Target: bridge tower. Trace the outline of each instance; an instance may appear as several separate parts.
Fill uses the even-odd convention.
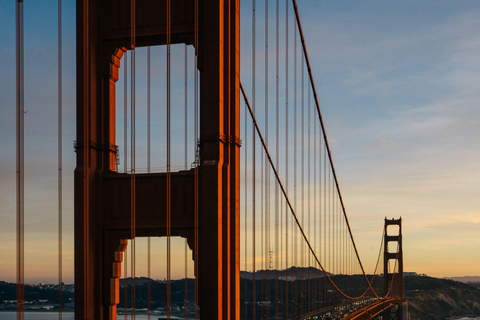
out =
[[[195,28],[198,32],[198,46],[196,50],[200,75],[200,165],[195,169],[168,174],[162,173],[132,175],[115,171],[115,87],[123,54],[131,48],[131,21],[135,21],[135,46],[164,45],[167,40],[166,0],[135,0],[135,19],[131,19],[131,0],[77,0],[77,138],[76,142],[77,164],[75,173],[75,319],[116,319],[116,307],[119,301],[119,280],[123,256],[128,240],[136,236],[167,236],[166,192],[168,179],[171,187],[171,234],[186,238],[191,249],[198,248],[195,274],[199,281],[199,302],[202,319],[239,319],[239,116],[239,0],[176,0],[171,1],[171,43],[194,44]],[[195,200],[198,200],[198,221],[195,214]],[[136,219],[130,218],[133,206]],[[133,187],[136,197],[131,197]],[[198,1],[198,12],[194,7]]]
[[[390,219],[385,218],[384,233],[384,290],[385,294],[392,290],[390,294],[399,297],[404,301],[405,300],[404,291],[403,264],[402,233],[402,229],[401,225],[402,219]],[[384,313],[383,319],[403,319],[403,304],[393,308],[387,309]],[[398,234],[390,235],[388,226],[398,226]],[[394,260],[397,267],[393,272],[389,271],[389,260]],[[394,252],[389,252],[389,243],[393,243]],[[396,242],[397,246],[394,246]],[[397,310],[391,310],[395,308]]]

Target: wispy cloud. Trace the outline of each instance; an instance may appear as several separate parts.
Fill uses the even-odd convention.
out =
[[[330,81],[321,89],[327,116],[328,133],[338,141],[338,151],[334,154],[343,194],[361,246],[372,247],[365,237],[376,230],[370,219],[378,219],[378,225],[383,224],[383,217],[403,217],[405,234],[405,252],[416,252],[419,241],[422,248],[442,252],[441,256],[431,257],[439,263],[454,256],[460,264],[480,263],[480,257],[471,255],[460,257],[456,254],[460,246],[479,244],[478,232],[480,211],[480,62],[478,55],[480,48],[480,10],[449,15],[445,20],[429,22],[410,32],[403,32],[400,24],[395,24],[396,30],[389,29],[365,32],[376,23],[368,21],[369,28],[357,23],[355,27],[348,18],[340,15],[338,21],[345,23],[341,32],[337,32],[337,24],[319,23],[314,32],[320,41],[312,45],[318,53],[317,72],[322,76],[331,76]],[[329,116],[334,118],[338,125],[329,126]],[[324,68],[326,61],[331,63]]]

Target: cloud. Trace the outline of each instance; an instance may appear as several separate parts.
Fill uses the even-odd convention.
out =
[[[336,138],[340,146],[335,163],[345,201],[360,248],[372,247],[367,234],[375,232],[372,221],[376,218],[381,226],[383,216],[403,218],[406,256],[415,257],[415,267],[421,266],[418,251],[427,250],[443,253],[429,258],[439,264],[455,258],[457,262],[456,272],[461,273],[459,265],[471,265],[480,262],[480,257],[458,256],[459,248],[466,246],[472,248],[479,243],[478,232],[478,218],[480,211],[480,89],[479,85],[480,63],[477,56],[480,49],[480,37],[476,31],[480,26],[480,13],[476,11],[452,16],[441,24],[418,30],[410,41],[404,41],[404,36],[391,35],[392,39],[372,46],[353,41],[354,48],[338,55],[347,62],[341,72],[343,94],[334,91],[341,96],[337,99],[329,97],[323,108],[341,108],[345,112],[334,115],[339,124],[327,133]],[[407,58],[415,53],[418,57],[411,61],[388,59],[402,55]],[[448,268],[440,268],[434,272],[438,275],[449,273]],[[332,37],[341,42],[343,37]],[[388,46],[396,42],[391,51]],[[429,266],[423,270],[436,270]],[[333,52],[328,59],[335,58]]]

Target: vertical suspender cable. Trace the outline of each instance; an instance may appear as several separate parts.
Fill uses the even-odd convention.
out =
[[[330,238],[329,242],[330,248],[330,268],[331,272],[335,273],[335,258],[334,254],[335,246],[335,191],[334,182],[332,178],[331,180],[332,174],[331,168],[328,172],[329,172],[329,176],[328,176],[331,182],[330,189],[330,200],[331,198],[330,206],[331,204],[330,211]],[[332,305],[333,305],[335,297],[335,292],[333,293],[332,294]]]
[[[341,261],[341,273],[343,276],[343,285],[344,289],[342,290],[345,290],[345,270],[344,266],[345,262],[344,256],[345,248],[345,234],[346,236],[345,229],[345,220],[343,219],[341,219],[342,225],[342,238]]]
[[[268,256],[271,252],[270,241],[270,232],[269,209],[269,181],[268,177],[269,175],[268,160],[266,156],[262,162],[262,167],[265,173],[265,228],[266,232],[265,241],[265,249]],[[265,93],[264,91],[265,99],[265,126],[266,142],[268,146],[268,1],[265,1],[265,23],[264,21],[265,29],[265,54]],[[269,301],[270,299],[270,285],[268,280],[267,282],[267,295]],[[277,285],[279,281],[275,280],[275,289],[276,287],[275,296],[275,301],[278,301],[277,296]],[[277,309],[277,302],[275,302],[275,309]],[[269,270],[271,267],[269,263]],[[262,154],[262,160],[263,158],[263,152]],[[269,311],[269,308],[266,310]],[[269,316],[269,313],[266,314]]]
[[[314,171],[313,175],[314,179],[313,190],[313,198],[314,202],[313,206],[314,210],[313,215],[314,213],[314,234],[315,252],[320,248],[317,246],[317,227],[318,229],[317,220],[317,214],[318,210],[317,203],[317,148],[317,130],[316,121],[313,121],[314,125],[314,153],[313,157]],[[317,273],[315,270],[314,279],[315,279],[314,284],[314,301],[315,301],[313,309],[317,311],[318,291],[318,282]],[[311,108],[310,90],[307,88],[308,106],[308,110],[312,109]],[[304,62],[302,58],[302,70],[304,67]]]
[[[334,230],[333,237],[333,271],[336,276],[338,273],[338,269],[337,260],[338,262],[337,253],[337,247],[338,243],[337,239],[338,233],[338,222],[337,218],[338,208],[338,199],[336,196],[334,188],[332,187],[334,199],[333,221],[333,232]],[[335,291],[334,298],[335,304],[338,293],[339,292]]]
[[[151,72],[151,49],[149,45],[147,48],[147,173],[151,173]],[[147,236],[147,310],[148,320],[150,320],[151,314],[151,238]]]
[[[24,22],[23,1],[20,0],[16,2],[16,115],[16,163],[16,235],[17,259],[16,264],[17,296],[17,320],[24,320],[24,226]]]
[[[167,200],[166,198],[167,205],[167,277],[167,319],[170,319],[171,313],[171,0],[166,1],[167,6],[166,10],[167,18],[167,113],[166,117],[167,127]]]
[[[244,146],[244,204],[244,264],[244,269],[247,273],[249,269],[247,265],[248,261],[248,220],[247,216],[248,210],[248,173],[248,129],[247,112],[247,108],[245,105],[244,118],[244,133],[245,137]],[[248,300],[249,302],[248,293],[248,277],[245,277],[244,292],[244,305],[245,307],[244,311],[245,317],[249,314],[248,310]]]
[[[127,173],[128,167],[128,135],[127,137],[128,129],[127,115],[128,107],[128,50],[124,55],[124,173]]]
[[[198,146],[199,142],[198,140],[199,130],[198,126],[199,110],[198,111],[199,103],[199,96],[198,85],[199,81],[198,68],[198,41],[199,37],[198,32],[199,14],[198,3],[199,0],[194,0],[195,11],[194,18],[195,22],[194,23],[194,62],[193,66],[194,74],[194,146],[195,166],[197,166],[199,162]]]
[[[91,114],[89,108],[84,106],[82,111],[83,115],[84,123],[82,135],[83,145],[83,166],[82,170],[83,176],[83,186],[82,191],[85,196],[83,200],[85,213],[87,212],[90,205],[90,170],[89,170],[91,161],[90,156],[90,152],[85,150],[90,149],[91,133],[87,128],[90,128],[91,122],[90,116]],[[90,62],[87,57],[90,51],[89,30],[88,15],[84,14],[82,23],[84,28],[83,41],[84,45],[83,50],[83,65],[85,66]],[[90,68],[85,68],[83,78],[83,86],[84,90],[83,95],[88,98],[92,92],[88,83],[91,73]],[[83,228],[83,237],[85,243],[90,243],[90,235],[87,228]],[[85,248],[85,265],[89,265],[91,260],[90,257],[90,248]],[[82,295],[86,302],[90,298],[91,294],[87,289]],[[89,2],[83,2],[83,12],[89,12]],[[89,215],[86,213],[84,223],[87,227],[90,223]],[[84,275],[87,279],[90,274],[88,268],[84,271]]]
[[[245,127],[244,131],[245,136],[244,149],[244,185],[245,189],[244,194],[244,221],[245,219],[244,226],[244,251],[244,269],[247,273],[248,269],[247,265],[248,259],[248,225],[247,221],[248,203],[248,151],[248,134],[247,107],[245,107],[244,123]],[[245,283],[244,287],[245,289],[244,294],[245,316],[249,315],[248,314],[248,277],[245,277]]]
[[[308,210],[308,227],[309,239],[311,235],[311,183],[310,185],[311,179],[310,180],[311,174],[311,117],[309,116],[310,112],[310,108],[307,108],[308,126],[308,138],[307,143],[308,147],[307,149],[308,153],[307,157],[308,161],[307,166],[307,184],[308,186],[307,191],[308,193],[307,198]],[[304,69],[302,63],[302,104],[304,100],[303,96],[304,94]],[[308,288],[308,298],[311,294],[310,277],[310,268],[308,270],[308,277],[309,281]],[[309,298],[308,305],[308,313],[311,309],[310,299]],[[310,267],[310,256],[309,254],[308,261],[308,267]],[[305,253],[307,248],[305,247]]]
[[[293,104],[294,102],[293,109],[293,142],[294,140],[293,149],[293,202],[296,210],[298,209],[297,204],[297,172],[298,174],[297,165],[297,143],[298,145],[297,136],[297,120],[298,122],[297,115],[297,82],[295,77],[294,83],[294,87],[293,91],[294,95]],[[297,253],[295,249],[292,252],[293,258],[293,262],[294,266],[297,266]],[[292,300],[297,301],[296,293]],[[293,288],[295,289],[297,286],[296,281]],[[292,246],[294,245],[295,241],[292,241]],[[297,273],[296,277],[299,278]],[[293,238],[293,232],[292,235]]]
[[[279,0],[277,0],[276,3],[276,159],[277,167],[279,164],[279,103]],[[278,184],[275,184],[275,224],[277,229],[278,227],[279,215],[283,214],[279,209],[279,188]],[[288,249],[286,252],[286,263],[288,263]],[[288,269],[287,265],[286,266],[286,275],[288,278]],[[286,311],[288,315],[288,302],[286,305]],[[285,287],[287,288],[286,292],[288,292],[288,282]]]
[[[136,239],[135,241],[136,233],[136,192],[135,169],[136,171],[135,156],[136,151],[135,142],[135,112],[136,114],[135,105],[135,50],[132,50],[131,59],[131,118],[130,122],[131,130],[130,128],[131,148],[130,152],[131,172],[131,235],[132,239],[131,244],[131,281],[132,285],[131,289],[132,309],[132,318],[135,319],[135,285],[136,269]]]
[[[188,168],[188,53],[187,46],[185,43],[184,50],[184,124],[185,128],[184,139],[185,143],[184,150],[184,169],[187,170]]]
[[[185,70],[184,75],[185,79],[184,88],[185,97],[184,104],[184,116],[185,135],[184,165],[184,169],[187,170],[188,168],[188,156],[187,158],[188,150],[188,130],[187,132],[188,124],[188,93],[187,89],[188,89],[187,85],[188,77],[188,58],[187,45],[185,44],[185,50],[184,59],[185,57],[184,66]],[[185,237],[185,242],[184,246],[185,250],[185,299],[184,303],[185,313],[185,320],[187,320],[188,312],[188,268],[187,259],[188,247],[187,240]]]
[[[346,227],[346,223],[344,219],[342,219],[343,221],[343,245],[342,260],[343,260],[342,264],[342,268],[344,276],[344,287],[347,288],[347,278],[348,280],[347,273],[347,269],[346,252],[348,244],[348,240],[347,236],[348,232]]]
[[[270,271],[269,273],[271,258],[270,253],[270,249],[268,245],[269,242],[268,239],[270,232],[268,228],[266,207],[267,203],[265,199],[266,197],[266,189],[267,191],[266,179],[267,169],[265,165],[267,160],[263,152],[260,152],[261,184],[261,192],[260,197],[261,201],[262,233],[262,241],[261,245],[262,251],[261,256],[263,261],[264,267],[264,276],[262,280],[262,291],[264,292],[263,297],[264,301],[270,301]],[[270,308],[264,305],[263,308],[262,317],[269,318],[270,314]],[[265,124],[267,123],[267,119],[265,117]],[[267,104],[264,104],[265,109]]]
[[[335,254],[335,258],[336,262],[335,263],[336,267],[335,268],[336,272],[335,272],[337,275],[340,274],[339,269],[339,239],[339,230],[340,232],[339,225],[340,222],[339,217],[339,203],[337,195],[336,197],[336,219],[335,217],[336,223],[335,232],[336,234],[335,239],[335,250],[334,248]],[[338,298],[338,293],[337,296]]]
[[[268,111],[269,107],[268,92],[269,87],[268,82],[268,40],[268,1],[265,1],[265,126],[266,142],[268,146],[268,116],[269,118]],[[268,161],[266,156],[264,160],[265,182],[265,226],[267,233],[265,247],[267,254],[271,253],[270,238],[270,209],[269,211],[270,203],[270,188]],[[279,314],[278,313],[278,273],[279,272],[275,271],[275,315]],[[278,247],[275,247],[274,254],[275,252],[275,270],[277,270],[278,252]],[[269,281],[267,281],[268,285],[267,288],[267,292],[270,293],[270,286]],[[270,300],[270,295],[268,295],[268,300]],[[279,234],[275,231],[275,235]],[[269,270],[270,268],[273,266],[269,266]],[[270,313],[267,314],[270,316]]]
[[[260,247],[261,251],[260,256],[262,261],[261,263],[261,267],[263,271],[263,276],[261,282],[261,293],[262,301],[269,301],[267,287],[269,282],[267,278],[268,266],[269,261],[268,256],[268,249],[264,247],[266,244],[267,231],[266,224],[264,225],[265,216],[264,205],[264,167],[264,156],[263,152],[260,152],[260,225],[261,223],[260,229],[261,233],[260,238]],[[263,303],[262,306],[262,317],[267,317],[268,309]]]
[[[135,173],[136,168],[135,161],[135,154],[136,150],[135,145],[135,103],[135,75],[136,73],[135,64],[135,0],[131,0],[131,74],[131,118],[130,122],[131,126],[131,180],[131,239],[132,237],[131,246],[131,302],[132,311],[131,318],[135,320],[136,314],[136,309],[135,305],[136,301],[136,289],[135,285],[136,269],[136,254],[135,250],[136,244],[135,236],[136,226],[136,214]]]
[[[338,209],[339,207],[338,214],[338,238],[337,251],[339,252],[337,264],[338,273],[341,274],[342,270],[341,251],[343,244],[342,239],[343,241],[343,220],[341,214],[341,207],[338,198]]]
[[[318,198],[318,205],[316,204],[314,205],[315,209],[315,217],[318,218],[316,225],[317,229],[317,234],[316,239],[318,255],[321,256],[321,205],[322,201],[321,196],[321,138],[317,136],[317,128],[316,121],[314,121],[314,135],[315,139],[314,143],[315,153],[314,159],[315,169],[316,173],[314,174],[315,178],[314,189],[314,198],[316,202]],[[320,301],[320,280],[318,277],[315,282],[315,293],[316,297],[314,301]],[[308,103],[311,107],[311,93],[309,88],[308,91]],[[315,306],[315,310],[319,310],[320,305],[316,302]]]
[[[188,263],[187,265],[188,247],[187,241],[186,238],[184,244],[184,248],[185,274],[185,299],[184,303],[185,315],[185,320],[189,319],[188,318]]]
[[[294,96],[293,100],[294,104],[293,108],[294,114],[294,118],[293,116],[294,121],[293,134],[295,142],[293,146],[294,150],[294,161],[293,159],[294,165],[294,196],[295,210],[298,210],[297,201],[297,195],[298,197],[297,188],[297,181],[298,183],[297,176],[298,172],[297,159],[297,148],[298,140],[297,142],[298,125],[297,110],[298,112],[297,97],[297,84],[296,57],[295,59],[297,53],[294,47],[294,71],[295,69],[294,75],[293,86],[294,84],[293,91]],[[294,262],[299,268],[300,264],[298,263],[297,256],[298,252],[294,251],[295,258]],[[297,273],[297,278],[301,278],[298,275]],[[297,301],[297,297],[295,297],[295,301]],[[287,43],[288,45],[288,40]],[[302,214],[303,216],[303,211]]]
[[[127,173],[128,151],[128,141],[127,132],[128,128],[127,124],[128,108],[128,50],[124,55],[124,173]],[[127,320],[128,316],[128,263],[127,258],[128,254],[125,250],[124,257],[124,312],[125,320]]]
[[[326,192],[327,188],[326,179],[326,152],[324,152],[324,176],[323,174],[324,180],[324,184],[323,182],[324,189],[324,193],[323,200],[324,198],[323,205],[324,209],[323,212],[324,224],[323,222],[324,230],[323,234],[324,236],[324,251],[323,249],[324,257],[324,265],[327,266],[327,257],[326,255],[327,251],[326,242],[327,244],[326,237],[327,232],[326,207],[327,199]],[[324,302],[324,307],[326,307],[327,296],[326,279],[324,276],[324,298],[325,304]]]
[[[288,74],[289,76],[288,68],[289,64],[288,63],[288,53],[289,49],[288,36],[289,35],[288,28],[288,1],[286,1],[286,19],[285,24],[286,22],[285,37],[285,72],[286,76],[285,81],[285,148],[286,148],[285,152],[286,158],[285,156],[286,179],[286,187],[288,191],[288,110],[289,94],[288,89],[289,79]],[[286,206],[285,216],[285,220],[289,219],[288,218],[288,210]],[[280,217],[280,224],[283,228],[283,214]],[[283,238],[283,232],[281,232],[279,237]]]
[[[128,318],[128,252],[129,251],[125,250],[124,255],[124,301],[124,319],[127,320]]]
[[[333,236],[332,247],[333,267],[333,271],[336,276],[338,272],[337,267],[337,250],[336,250],[338,242],[337,240],[338,226],[337,214],[338,212],[338,199],[334,185],[334,182],[332,178],[332,194],[334,203],[333,212],[332,210],[333,218]],[[335,290],[334,298],[335,304],[339,292]]]
[[[198,165],[199,161],[198,154],[198,113],[198,23],[199,19],[198,14],[198,0],[194,0],[194,65],[193,63],[194,71],[194,153],[195,159],[194,166],[194,218],[195,216],[194,230],[195,236],[194,243],[195,277],[195,320],[199,319],[198,308],[199,291],[198,280],[198,276],[197,276],[199,268],[198,260],[199,254],[198,252],[199,248],[198,241],[199,243],[198,224]]]
[[[340,257],[339,253],[340,235],[340,227],[339,222],[340,224],[339,215],[339,204],[338,197],[336,197],[336,209],[337,207],[336,214],[336,245],[335,249],[336,265],[336,274],[340,274],[340,269],[339,271],[340,264],[339,257]]]
[[[62,269],[62,235],[62,184],[62,113],[62,4],[61,0],[58,0],[58,264],[59,300],[58,304],[59,312],[59,320],[62,320]]]
[[[339,236],[338,243],[338,252],[342,252],[343,244],[343,223],[344,219],[342,219],[341,212],[340,200],[338,200],[339,204],[338,205],[339,210],[338,211],[338,234],[339,232],[338,238]],[[341,254],[339,254],[338,259],[338,273],[342,274],[342,263]]]
[[[321,132],[321,128],[319,128],[319,145],[318,143],[319,157],[318,164],[319,164],[318,168],[319,172],[319,223],[319,255],[321,258],[322,252],[322,204],[324,201],[324,199],[322,199],[322,145]],[[319,289],[318,293],[320,297],[321,294],[321,282],[319,278]],[[310,86],[309,88],[309,97],[311,97]],[[318,308],[322,307],[320,304]]]
[[[256,178],[255,169],[255,156],[256,158],[255,149],[255,128],[252,126],[252,189],[252,226],[253,230],[252,232],[253,242],[252,240],[253,248],[253,271],[253,319],[256,319],[256,278],[255,274],[256,270],[256,249],[256,240],[255,236],[256,232],[256,225],[255,202],[256,197],[255,182]],[[255,114],[255,104],[256,106],[255,95],[255,41],[256,43],[255,34],[255,25],[256,21],[255,12],[255,0],[253,0],[252,9],[253,10],[252,15],[252,99],[253,111]]]
[[[147,285],[147,312],[148,320],[152,319],[151,318],[151,240],[149,236],[147,239],[147,276],[148,280]]]
[[[151,173],[151,49],[149,45],[147,48],[147,173]]]
[[[311,158],[311,144],[310,146],[311,138],[311,123],[310,110],[307,103],[307,113],[306,111],[307,119],[307,181],[307,208],[308,222],[307,220],[308,228],[308,237],[310,240],[312,227],[311,223],[311,203],[310,205],[311,196],[310,192],[311,190],[310,186]],[[304,248],[305,252],[305,263],[308,268],[307,275],[308,282],[307,293],[308,298],[306,303],[305,308],[309,312],[311,311],[310,294],[311,296],[310,275],[310,256],[307,252],[307,247],[305,244]],[[305,90],[304,83],[304,68],[302,63],[302,103],[304,103]],[[295,31],[295,35],[297,34]]]
[[[331,239],[332,233],[331,214],[332,200],[331,179],[331,172],[332,171],[328,170],[328,220],[328,268],[329,272],[332,272],[331,263],[332,259],[331,258],[332,254],[332,250],[331,246],[332,242]],[[329,303],[331,306],[331,298],[332,296],[330,294],[329,299]]]
[[[264,211],[264,163],[263,152],[260,152],[260,215],[260,221],[261,225],[260,229],[261,233],[260,238],[260,244],[262,264],[263,273],[261,289],[261,293],[262,301],[268,301],[268,292],[266,288],[268,285],[267,275],[268,269],[267,271],[269,261],[268,256],[268,249],[263,246],[266,244],[266,238],[268,232],[266,228],[266,223],[264,226],[264,220],[265,218]],[[262,305],[262,317],[267,317],[268,308],[264,305]]]
[[[306,226],[305,225],[305,170],[304,166],[305,162],[305,126],[304,128],[305,117],[304,108],[303,93],[302,91],[301,112],[301,167],[301,211],[302,215],[301,218],[302,227]],[[294,75],[295,97],[295,106],[297,102],[297,55],[296,32],[294,32]],[[304,279],[304,253],[303,244],[300,244],[299,261],[299,265],[301,268],[300,275],[301,279]],[[302,281],[300,287],[300,314],[304,314],[304,281]],[[288,7],[288,0],[287,5]]]
[[[344,239],[344,223],[343,225],[344,220],[340,217],[339,223],[340,223],[339,229],[340,235],[339,234],[340,238],[339,253],[338,251],[339,257],[339,274],[341,275],[340,282],[340,287],[344,290],[345,290],[344,283],[345,278],[343,270],[343,265],[344,261],[343,257]]]

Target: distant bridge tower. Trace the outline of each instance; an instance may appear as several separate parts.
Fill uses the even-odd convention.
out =
[[[404,291],[403,264],[402,233],[401,219],[393,219],[389,220],[385,217],[384,234],[384,289],[385,294],[391,290],[390,296],[396,296],[402,298],[403,302],[405,300]],[[383,319],[398,319],[403,320],[403,304],[387,310],[384,313]],[[398,233],[393,235],[389,234],[389,230],[388,226],[398,226]],[[394,260],[394,264],[396,265],[396,270],[389,271],[389,264],[390,260]],[[389,243],[393,244],[390,249],[395,248],[394,252],[389,252]]]
[[[116,307],[119,302],[119,280],[126,241],[136,236],[167,236],[167,184],[171,192],[171,234],[186,238],[191,249],[198,248],[195,274],[199,281],[199,305],[202,319],[240,319],[239,238],[239,20],[240,0],[176,0],[171,0],[171,24],[167,29],[166,0],[77,0],[77,162],[75,176],[75,319],[103,320],[116,319]],[[193,44],[195,35],[195,21],[198,21],[198,45],[196,49],[200,76],[200,164],[196,169],[168,174],[160,173],[130,175],[116,172],[115,127],[115,89],[123,54],[131,48],[133,32],[136,46],[165,45],[168,41],[167,30],[170,30],[171,42]],[[198,230],[195,225],[194,204],[198,189]],[[134,2],[136,19],[132,19],[131,7]],[[130,218],[134,206],[135,219]],[[132,33],[132,21],[136,27]],[[194,7],[198,1],[198,12]]]

